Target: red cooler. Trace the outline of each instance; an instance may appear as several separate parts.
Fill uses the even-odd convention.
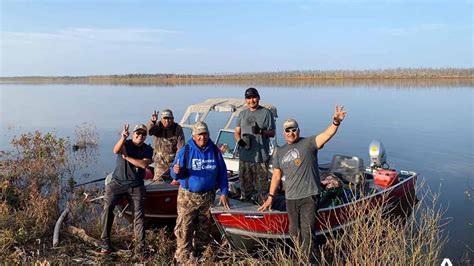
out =
[[[382,170],[377,170],[374,174],[374,184],[378,185],[385,188],[397,183],[399,174],[395,171],[394,170],[380,169]]]

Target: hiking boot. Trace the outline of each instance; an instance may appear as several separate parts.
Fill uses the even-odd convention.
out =
[[[148,257],[148,253],[144,245],[143,244],[139,244],[141,245],[136,246],[134,250],[134,256],[140,260],[140,261],[144,261]]]
[[[261,205],[260,198],[261,197],[257,194],[253,194],[248,201],[254,204],[255,205]]]
[[[251,202],[251,196],[246,197],[242,195],[241,195],[239,199],[240,201],[247,202]]]
[[[105,240],[102,241],[101,249],[100,253],[104,255],[110,254],[112,252],[112,248],[110,242],[111,241]]]

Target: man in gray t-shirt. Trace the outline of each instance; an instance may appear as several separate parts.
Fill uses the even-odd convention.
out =
[[[255,194],[257,197],[257,201],[261,203],[265,200],[268,187],[267,176],[269,156],[269,150],[270,138],[275,136],[275,124],[273,116],[270,110],[259,105],[260,97],[258,91],[254,88],[248,88],[245,92],[245,100],[248,108],[240,112],[237,118],[234,136],[240,148],[239,159],[239,179],[241,187],[241,200],[249,200]]]
[[[321,192],[317,157],[317,153],[336,133],[340,124],[347,114],[342,107],[336,106],[332,124],[323,132],[318,135],[305,138],[300,137],[300,130],[297,121],[293,119],[288,119],[284,121],[283,126],[284,131],[283,134],[287,144],[279,148],[274,156],[273,165],[273,173],[267,200],[259,209],[259,212],[271,207],[274,195],[283,176],[285,177],[284,182],[286,204],[289,221],[289,233],[302,247],[311,263],[314,263],[316,259],[314,253],[316,249],[316,215],[320,192]]]

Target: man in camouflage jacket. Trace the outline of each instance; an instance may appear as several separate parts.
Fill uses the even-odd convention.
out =
[[[155,164],[154,173],[154,180],[158,179],[169,180],[170,178],[169,170],[174,159],[179,150],[184,146],[184,135],[182,127],[174,121],[172,110],[166,109],[161,112],[161,120],[157,122],[158,112],[154,111],[151,118],[147,124],[148,134],[154,137],[153,145],[154,151],[153,159]]]

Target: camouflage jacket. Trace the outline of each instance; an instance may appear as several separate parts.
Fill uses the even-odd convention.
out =
[[[164,128],[160,120],[154,123],[150,120],[147,125],[149,135],[154,137],[153,143],[154,151],[153,159],[155,163],[155,167],[162,168],[169,168],[175,157],[177,153],[184,145],[184,135],[182,127],[178,123],[173,123],[173,125],[168,128]]]

